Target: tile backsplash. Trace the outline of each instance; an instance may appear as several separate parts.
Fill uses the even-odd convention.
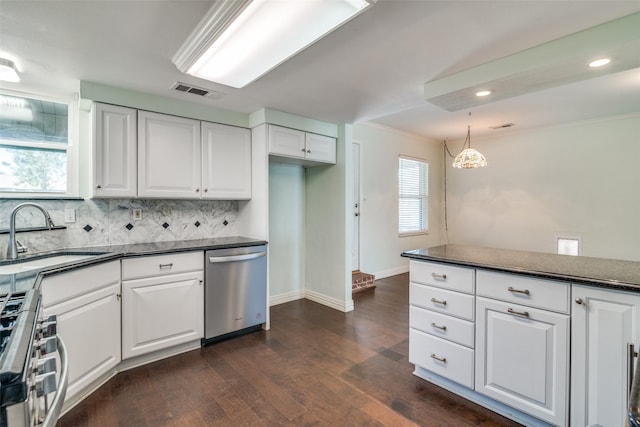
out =
[[[17,238],[28,248],[30,253],[52,250],[62,248],[182,240],[232,236],[237,235],[238,201],[192,201],[170,200],[87,199],[89,200],[33,200],[48,210],[55,225],[65,225],[67,229],[17,233]],[[16,228],[44,226],[43,214],[35,208],[23,208],[18,213],[16,219]],[[26,201],[22,200],[1,199],[0,204],[0,229],[8,229],[10,213],[15,206]],[[0,234],[0,258],[4,258],[9,234]],[[75,223],[65,223],[65,210],[75,210]],[[133,220],[133,209],[141,209],[142,216],[141,220]]]

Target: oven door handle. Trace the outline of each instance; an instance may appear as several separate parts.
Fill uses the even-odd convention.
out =
[[[66,348],[63,341],[59,335],[57,337],[57,348],[60,358],[61,369],[60,372],[59,382],[54,400],[51,405],[43,422],[42,427],[55,427],[57,421],[62,409],[66,394],[68,382],[68,358]]]

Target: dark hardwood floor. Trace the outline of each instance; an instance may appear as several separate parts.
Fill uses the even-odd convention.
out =
[[[412,375],[413,365],[408,363],[408,273],[376,281],[377,288],[354,295],[355,311],[345,314],[306,300],[302,300],[271,307],[271,330],[252,333],[121,373],[60,419],[58,426],[394,426],[517,426],[519,425]]]

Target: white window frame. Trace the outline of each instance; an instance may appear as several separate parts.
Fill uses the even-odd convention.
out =
[[[398,232],[399,237],[413,236],[418,235],[424,235],[429,233],[429,160],[402,155],[398,155],[397,169],[398,173],[397,190],[398,197],[397,214],[397,224],[396,229]],[[426,216],[423,220],[422,228],[418,230],[413,230],[404,232],[400,231],[400,200],[404,197],[401,193],[400,178],[401,180],[400,173],[401,173],[400,164],[402,160],[406,160],[424,163],[426,166],[426,184],[425,188],[426,192],[412,198],[418,197],[422,201],[423,205],[422,209]]]
[[[63,96],[54,96],[47,94],[0,89],[0,95],[28,98],[51,102],[68,104],[68,130],[67,128],[68,139],[66,147],[67,167],[67,187],[65,192],[14,191],[0,191],[0,198],[11,199],[52,199],[75,198],[79,197],[79,131],[78,118],[79,114],[78,105],[78,97],[74,94],[67,97]],[[22,141],[8,141],[4,140],[1,145],[10,145],[18,148],[23,147],[30,147],[46,149],[51,148],[59,149],[61,145],[53,143],[42,143]]]

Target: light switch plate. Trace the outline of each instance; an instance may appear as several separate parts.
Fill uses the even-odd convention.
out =
[[[76,221],[76,213],[75,209],[69,208],[64,210],[64,222],[67,223],[75,223]]]

